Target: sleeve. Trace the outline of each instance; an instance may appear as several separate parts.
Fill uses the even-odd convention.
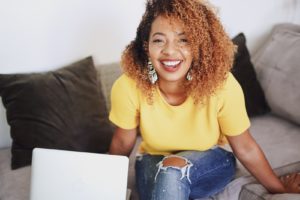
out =
[[[132,129],[137,127],[138,126],[139,118],[139,106],[138,95],[136,85],[134,81],[130,79],[125,75],[123,75],[118,79],[117,79],[113,85],[111,92],[111,108],[109,116],[109,120],[117,126],[124,129]]]
[[[240,134],[250,127],[250,121],[246,110],[244,96],[243,92],[241,87],[237,81],[231,73],[229,73],[228,77],[222,89],[219,101],[218,110],[218,121],[222,134],[230,136],[235,136]]]

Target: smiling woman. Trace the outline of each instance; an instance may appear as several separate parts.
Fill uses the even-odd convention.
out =
[[[164,96],[167,102],[173,105],[179,105],[184,102],[185,98],[187,97],[185,92],[184,83],[188,72],[192,64],[192,53],[185,34],[184,33],[183,24],[179,21],[175,21],[169,18],[158,16],[153,22],[151,29],[148,47],[149,61],[154,64],[154,68],[159,75],[158,87]]]
[[[137,188],[141,200],[186,200],[212,196],[221,191],[233,179],[235,174],[236,156],[255,177],[271,192],[276,193],[289,191],[294,192],[300,192],[294,189],[294,185],[300,183],[300,175],[294,175],[292,180],[285,179],[281,181],[276,177],[263,153],[249,132],[250,122],[246,111],[243,93],[241,87],[230,72],[233,62],[235,47],[216,16],[209,6],[200,0],[148,0],[145,13],[137,30],[136,38],[126,48],[123,54],[122,63],[124,74],[114,83],[111,93],[111,109],[109,118],[117,127],[110,148],[110,153],[115,154],[129,155],[135,143],[138,126],[143,140],[140,145],[138,158],[135,163]],[[226,136],[235,155],[219,147]]]
[[[189,65],[185,74],[190,81],[186,82],[182,82],[181,86],[187,95],[191,95],[195,103],[203,102],[221,86],[226,79],[224,75],[228,72],[232,65],[235,48],[229,37],[228,37],[218,19],[210,8],[203,3],[188,2],[182,1],[162,1],[158,3],[157,1],[149,1],[143,18],[137,30],[136,39],[131,42],[124,51],[122,58],[122,66],[126,75],[138,82],[138,86],[147,98],[150,104],[152,101],[154,85],[148,81],[148,71],[147,64],[149,61],[153,62],[154,68],[158,70],[158,66],[156,60],[152,58],[152,51],[163,53],[166,61],[183,61],[184,65]],[[180,48],[180,54],[191,54],[192,61],[176,59],[171,58],[178,55],[166,55],[166,51],[173,51]],[[170,72],[176,70],[172,68],[168,68]]]

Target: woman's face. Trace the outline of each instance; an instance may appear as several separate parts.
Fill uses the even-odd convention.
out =
[[[183,24],[177,21],[169,19],[162,16],[158,16],[153,22],[151,28],[148,44],[148,53],[150,60],[155,68],[158,75],[160,81],[175,82],[181,82],[185,79],[192,62],[192,53],[184,31]]]

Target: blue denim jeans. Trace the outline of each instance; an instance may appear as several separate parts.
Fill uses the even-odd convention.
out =
[[[236,169],[236,161],[234,155],[230,152],[218,147],[205,151],[183,151],[171,156],[181,157],[186,161],[186,165],[183,167],[170,166],[164,167],[162,160],[170,156],[152,155],[146,154],[137,157],[135,165],[136,173],[136,181],[137,189],[139,194],[140,200],[185,200],[209,197],[223,190],[226,185],[233,179]]]

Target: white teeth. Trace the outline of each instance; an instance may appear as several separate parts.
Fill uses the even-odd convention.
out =
[[[172,67],[173,67],[179,64],[181,62],[179,61],[163,61],[162,63],[167,66]]]

